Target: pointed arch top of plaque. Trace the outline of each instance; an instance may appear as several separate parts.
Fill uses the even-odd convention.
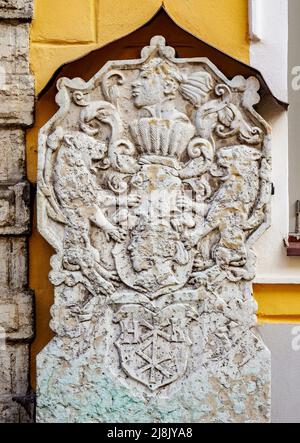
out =
[[[158,34],[163,28],[165,37],[170,46],[174,47],[179,57],[191,58],[198,56],[206,57],[214,63],[223,73],[226,77],[231,78],[237,74],[237,73],[246,77],[254,76],[259,79],[261,87],[260,96],[271,96],[277,104],[286,108],[288,105],[275,97],[259,71],[243,62],[233,57],[194,35],[188,30],[179,25],[169,13],[163,3],[156,13],[143,25],[129,34],[122,37],[88,53],[85,55],[70,61],[65,62],[62,66],[58,68],[38,95],[40,99],[49,91],[55,89],[56,82],[59,78],[64,76],[71,77],[79,76],[87,80],[91,78],[107,61],[128,58],[138,58],[141,48],[145,47],[150,40],[152,36]]]

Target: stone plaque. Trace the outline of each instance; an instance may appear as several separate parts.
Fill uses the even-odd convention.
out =
[[[255,330],[257,306],[252,296],[251,282],[255,275],[255,256],[252,245],[270,225],[270,127],[252,107],[260,101],[258,79],[238,76],[229,81],[207,58],[178,59],[163,37],[157,35],[142,51],[140,60],[110,61],[87,83],[81,79],[59,78],[56,101],[60,109],[39,133],[38,229],[55,250],[51,263],[50,279],[55,288],[55,302],[51,310],[51,326],[56,336],[38,356],[38,393],[37,418],[42,422],[268,422],[270,407],[270,354]]]

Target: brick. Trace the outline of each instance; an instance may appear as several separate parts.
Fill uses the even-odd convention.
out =
[[[0,331],[4,333],[14,332],[19,329],[18,310],[17,304],[10,302],[6,303],[5,301],[6,300],[1,298],[0,303]]]
[[[20,421],[20,406],[14,403],[13,403],[11,399],[10,401],[5,398],[3,399],[2,400],[0,395],[0,423],[19,423]]]
[[[34,92],[34,82],[33,77],[29,73],[29,25],[25,23],[17,25],[10,23],[2,22],[0,24],[0,100],[1,104],[0,115],[0,125],[4,125],[15,124],[27,126],[32,124],[33,120]]]
[[[18,394],[26,393],[28,385],[28,345],[21,344],[17,344],[13,345],[7,344],[5,351],[0,351],[1,359],[3,363],[0,367],[0,394],[1,396],[9,394],[20,395]]]
[[[5,400],[7,399],[2,400],[0,396],[0,423],[31,423],[33,414],[29,415],[27,411],[21,406],[15,402],[11,400]]]
[[[23,130],[19,129],[9,128],[11,129],[0,129],[0,155],[1,159],[0,166],[0,182],[8,182],[12,183],[20,181],[25,177],[25,135]]]
[[[24,22],[31,20],[33,9],[33,0],[0,0],[0,159],[0,315],[0,423],[32,422],[32,406],[23,407],[23,400],[28,392],[29,368],[29,342],[33,336],[33,293],[27,290],[28,282],[28,258],[26,237],[30,231],[30,186],[25,180],[25,130],[14,126],[30,126],[33,122],[34,90],[34,82],[29,69],[29,24]]]
[[[0,423],[10,423],[27,422],[29,421],[29,417],[25,410],[18,403],[13,400],[14,397],[24,397],[28,391],[29,359],[28,360],[29,345],[23,344],[13,345],[7,344],[5,349],[0,350],[0,359],[1,363],[0,368]]]
[[[14,185],[6,184],[0,184],[0,235],[25,235],[29,233],[30,227],[30,210],[29,206],[30,200],[30,190],[28,182],[21,182]]]
[[[18,18],[26,20],[31,20],[33,13],[33,0],[0,0],[0,18],[5,19],[13,19]]]
[[[32,125],[33,121],[34,97],[34,81],[31,75],[19,75],[12,76],[8,75],[6,78],[5,84],[0,85],[0,100],[1,104],[0,113],[0,125],[5,126],[12,125],[17,125],[28,126]]]
[[[7,296],[8,291],[19,292],[26,290],[27,282],[27,246],[25,238],[14,238],[10,237],[6,238],[0,237],[0,260],[1,264],[0,269],[0,300]]]
[[[10,341],[29,341],[33,336],[33,320],[34,316],[33,309],[33,293],[29,291],[30,292],[18,293],[7,293],[0,298],[0,333],[2,336],[0,339],[0,351],[1,349],[1,343],[3,343],[3,336]]]
[[[29,74],[29,25],[25,23],[17,25],[0,21],[0,64],[2,75],[7,74]]]

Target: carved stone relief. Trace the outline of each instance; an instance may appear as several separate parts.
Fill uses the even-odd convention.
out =
[[[38,222],[40,232],[56,250],[51,262],[50,280],[55,287],[55,302],[51,310],[51,326],[56,336],[38,357],[38,421],[269,421],[270,354],[254,330],[257,308],[251,294],[251,282],[255,275],[255,255],[252,249],[254,242],[270,225],[270,128],[252,107],[259,102],[259,83],[257,79],[238,76],[229,81],[208,59],[177,59],[173,48],[167,46],[164,37],[156,36],[142,51],[140,60],[108,62],[88,83],[79,78],[59,80],[56,100],[60,109],[39,133]]]

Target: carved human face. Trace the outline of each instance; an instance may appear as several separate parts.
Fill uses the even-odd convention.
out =
[[[146,106],[150,106],[156,104],[160,102],[164,99],[165,95],[164,90],[164,81],[160,75],[150,70],[143,70],[140,74],[139,78],[134,82],[132,84],[132,95],[134,103],[138,108]]]
[[[154,267],[156,268],[155,272],[159,274],[165,272],[174,261],[178,264],[186,264],[186,255],[183,246],[179,248],[178,234],[173,232],[170,229],[160,225],[150,225],[152,226],[140,227],[133,232],[132,240],[128,247],[128,251],[130,256],[133,268],[136,272],[140,272],[148,270]]]
[[[152,261],[150,257],[150,244],[142,238],[135,236],[132,240],[128,247],[128,252],[129,252],[133,268],[137,272],[141,272],[150,269],[152,265]]]
[[[104,143],[97,142],[97,141],[92,139],[89,143],[85,143],[82,153],[82,157],[85,162],[86,166],[92,171],[94,171],[94,166],[101,160],[102,160],[106,151],[106,147]]]
[[[218,154],[218,160],[217,158],[218,164],[222,167],[223,167],[227,168],[231,166],[233,161],[233,154],[231,149],[224,149],[220,149],[220,150]]]
[[[97,143],[92,143],[89,148],[89,156],[92,161],[98,161],[102,159],[106,151],[106,147],[104,143],[99,143],[95,142]]]

